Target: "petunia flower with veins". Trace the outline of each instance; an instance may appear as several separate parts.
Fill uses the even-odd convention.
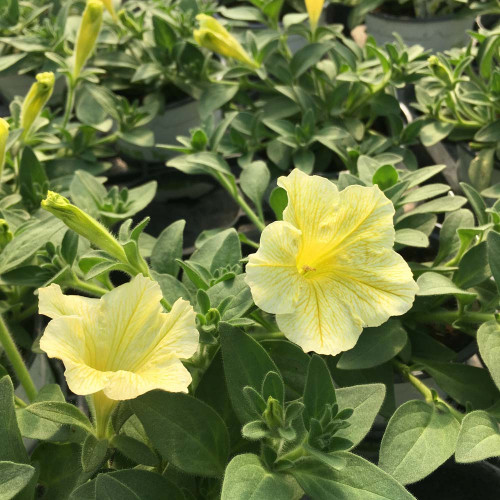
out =
[[[61,359],[65,366],[65,375],[69,388],[77,395],[93,395],[96,414],[98,436],[105,436],[108,419],[116,403],[120,400],[132,399],[153,389],[161,389],[171,392],[187,392],[192,377],[180,360],[190,358],[197,351],[199,335],[195,325],[195,313],[189,302],[179,298],[174,304],[170,312],[164,313],[160,304],[162,297],[161,288],[155,281],[138,274],[131,281],[116,288],[99,299],[63,294],[59,286],[55,284],[39,289],[39,312],[53,319],[48,324],[40,341],[40,347],[48,356]]]
[[[255,304],[265,311],[276,314],[277,325],[285,336],[300,346],[305,351],[334,355],[353,348],[364,327],[382,325],[389,317],[403,314],[411,308],[417,289],[410,268],[402,257],[393,250],[395,232],[393,224],[394,206],[378,187],[350,186],[340,192],[332,182],[319,176],[308,176],[296,168],[289,176],[279,178],[278,185],[286,190],[289,204],[283,213],[283,220],[269,224],[262,233],[259,250],[250,256],[246,269],[246,280],[250,287]]]

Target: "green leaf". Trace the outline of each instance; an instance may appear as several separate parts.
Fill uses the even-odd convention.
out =
[[[470,402],[474,409],[485,409],[491,406],[496,400],[500,398],[500,393],[493,382],[487,370],[478,367],[456,363],[449,363],[419,359],[415,359],[434,379],[440,387],[443,390],[451,397],[465,407]],[[477,390],[479,386],[482,390]]]
[[[418,230],[413,229],[409,228],[404,228],[396,231],[395,236],[395,243],[406,246],[414,247],[425,248],[429,246],[429,240],[426,234]]]
[[[384,401],[386,389],[384,384],[368,384],[349,387],[337,388],[336,393],[337,403],[339,407],[339,411],[349,408],[354,410],[353,414],[348,420],[351,426],[336,431],[335,436],[347,439],[353,443],[353,447],[360,443],[370,430],[377,415]]]
[[[239,86],[235,84],[223,84],[219,82],[212,85],[205,86],[199,100],[199,110],[201,119],[203,120],[207,118],[215,111],[219,109],[233,98],[239,90]]]
[[[295,53],[290,63],[290,69],[294,78],[297,78],[318,62],[331,47],[330,44],[314,43],[309,43]]]
[[[494,231],[490,231],[487,236],[488,256],[488,260],[490,268],[498,290],[500,293],[500,233]]]
[[[153,29],[153,34],[156,46],[159,48],[166,49],[171,52],[177,40],[176,34],[172,28],[167,21],[156,15],[152,15]]]
[[[212,273],[218,269],[238,265],[242,257],[241,250],[241,244],[237,233],[235,229],[231,228],[220,232],[206,240],[201,247],[194,252],[189,260],[190,263],[194,262],[203,266],[208,269]]]
[[[471,211],[467,209],[461,209],[447,214],[441,228],[439,238],[439,248],[438,253],[433,264],[437,265],[445,259],[450,258],[456,254],[460,247],[460,239],[457,233],[457,228],[472,226],[474,223],[474,217]]]
[[[148,470],[132,469],[126,469],[104,474],[99,474],[97,478],[80,486],[71,493],[69,500],[142,500],[151,499],[186,500],[186,498],[179,488],[168,479],[160,474]]]
[[[227,429],[221,417],[208,405],[188,395],[180,393],[172,393],[156,390],[140,396],[131,402],[132,407],[143,425],[148,437],[164,459],[169,461],[176,467],[188,473],[204,476],[220,477],[223,473],[229,452],[229,438]]]
[[[441,141],[447,137],[451,132],[455,128],[453,124],[441,122],[431,122],[423,127],[420,131],[420,139],[423,145],[427,147],[431,146]]]
[[[245,167],[240,176],[240,186],[243,191],[252,201],[261,212],[262,209],[262,200],[271,178],[271,175],[267,166],[263,161],[255,161]]]
[[[397,183],[399,178],[397,170],[391,165],[383,165],[377,169],[373,176],[372,181],[373,185],[377,185],[383,190],[389,188]]]
[[[154,271],[161,274],[168,274],[173,276],[177,276],[179,269],[176,259],[182,259],[183,239],[183,234],[186,221],[181,219],[171,224],[161,232],[153,248],[151,256],[151,265]]]
[[[308,355],[298,346],[287,340],[273,339],[260,342],[277,366],[283,378],[285,385],[286,398],[288,401],[298,399],[303,396],[307,371],[310,359]]]
[[[0,255],[0,274],[3,274],[17,267],[22,263],[32,257],[34,253],[42,247],[49,241],[57,241],[58,238],[62,238],[67,228],[63,222],[51,215],[47,215],[38,219],[34,218],[17,230],[12,240],[6,246]]]
[[[364,329],[355,347],[350,350],[343,353],[340,358],[337,364],[337,368],[350,370],[368,368],[380,365],[391,359],[401,351],[407,342],[407,336],[406,332],[399,321],[395,320],[390,320],[383,325],[379,327]]]
[[[158,465],[159,459],[156,455],[147,445],[140,441],[124,434],[115,435],[112,440],[112,445],[117,448],[120,452],[128,458],[134,461],[135,463],[154,467]]]
[[[471,182],[475,189],[482,191],[490,186],[495,160],[495,148],[487,148],[479,151],[469,164],[468,174]]]
[[[439,467],[453,454],[460,427],[459,423],[446,407],[415,400],[404,403],[399,407],[391,418],[383,437],[380,450],[379,466],[402,484],[412,483],[422,479]]]
[[[429,184],[406,192],[403,198],[397,203],[401,205],[409,203],[414,203],[418,202],[435,197],[436,196],[444,194],[450,191],[450,185],[444,184],[434,183],[436,184]]]
[[[89,434],[83,443],[82,450],[81,459],[83,471],[92,474],[100,468],[106,458],[108,447],[108,441],[105,439],[97,439],[93,434]]]
[[[481,142],[487,142],[498,143],[500,140],[500,119],[495,121],[487,124],[477,131],[474,136],[474,141]]]
[[[268,372],[272,371],[279,373],[278,369],[263,347],[259,343],[239,329],[231,326],[227,323],[221,322],[219,326],[220,337],[226,382],[233,408],[242,423],[253,421],[256,417],[251,406],[243,393],[243,387],[249,386],[260,392],[263,381]]]
[[[283,212],[288,204],[288,199],[286,190],[280,187],[275,187],[272,192],[270,196],[269,203],[271,207],[275,214],[277,220],[283,220]]]
[[[477,295],[474,293],[465,291],[458,287],[448,278],[440,274],[433,272],[427,272],[418,277],[417,284],[419,288],[417,295],[420,296],[452,295],[454,295],[460,299],[472,299]]]
[[[409,182],[408,189],[410,189],[422,183],[436,175],[441,172],[446,168],[446,165],[436,165],[434,166],[424,167],[414,171],[405,173],[400,180]]]
[[[454,276],[454,281],[460,288],[467,289],[475,286],[491,278],[491,273],[487,256],[488,252],[487,243],[483,241],[466,252],[460,261],[458,269]]]
[[[308,496],[315,500],[336,500],[340,499],[359,500],[409,500],[415,498],[389,475],[365,459],[347,452],[340,452],[335,455],[345,459],[347,463],[346,467],[340,470],[336,470],[323,464],[312,458],[304,458],[297,461],[291,473]]]
[[[500,326],[497,321],[493,320],[481,325],[477,333],[477,342],[481,356],[489,370],[492,377],[498,388],[500,389]]]
[[[460,185],[470,203],[475,214],[477,218],[479,225],[484,225],[488,223],[488,215],[486,212],[486,205],[483,199],[479,193],[471,186],[464,182],[461,182]]]
[[[488,458],[500,456],[500,432],[498,422],[485,411],[478,410],[467,414],[462,421],[461,427],[457,442],[455,456],[457,462],[462,463],[467,463],[485,460]]]
[[[304,418],[307,427],[311,418],[315,418],[319,420],[323,414],[327,404],[334,404],[336,401],[335,390],[331,376],[325,361],[319,356],[314,353],[309,363],[303,398],[303,402],[305,406],[304,413]]]
[[[19,176],[20,192],[28,206],[34,208],[38,208],[42,199],[45,197],[48,187],[48,178],[42,165],[38,160],[33,151],[28,147],[23,149],[21,161],[19,168]]]
[[[78,408],[71,404],[65,402],[49,401],[44,401],[29,405],[25,410],[50,421],[62,424],[74,425],[83,429],[90,433],[93,433],[92,425],[89,420]]]
[[[45,498],[57,500],[65,500],[76,486],[79,480],[86,480],[88,476],[83,473],[81,463],[81,445],[75,443],[65,444],[61,444],[42,442],[35,449],[31,457],[33,462],[40,464],[40,474],[38,480],[39,484],[43,485]]]
[[[1,487],[0,492],[0,500],[8,500],[12,499],[28,485],[35,473],[35,468],[26,464],[22,464],[6,461],[0,461],[0,483]]]
[[[222,312],[222,318],[225,322],[235,318],[241,318],[253,305],[253,301],[250,289],[245,280],[245,275],[241,274],[232,279],[229,279],[218,283],[208,289],[207,294],[213,307],[219,308],[227,299],[231,299],[225,305]]]
[[[257,456],[253,454],[248,453],[234,457],[228,465],[224,476],[224,480],[222,488],[221,500],[289,500],[297,498],[297,487],[290,478],[284,475],[271,472],[265,469]]]
[[[444,196],[430,201],[423,204],[419,205],[408,213],[408,215],[422,214],[427,213],[434,213],[451,212],[460,208],[467,202],[466,198],[459,196]]]
[[[9,376],[3,376],[0,380],[0,461],[12,461],[18,463],[28,463],[28,456],[23,443],[17,423],[14,405],[14,389],[11,380]]]

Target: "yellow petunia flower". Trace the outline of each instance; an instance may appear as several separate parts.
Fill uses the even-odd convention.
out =
[[[204,14],[200,14],[195,17],[200,23],[200,29],[194,30],[193,35],[195,40],[199,45],[219,54],[225,57],[229,57],[235,59],[255,68],[259,66],[249,55],[234,37],[213,17]]]
[[[0,117],[0,182],[1,178],[5,161],[6,146],[9,134],[9,125],[6,120]]]
[[[324,0],[305,0],[306,7],[309,17],[312,30],[314,31],[317,25],[322,13],[324,4]]]
[[[275,313],[279,328],[291,340],[301,346],[303,350],[332,355],[351,349],[356,344],[363,327],[382,325],[390,316],[401,315],[411,308],[417,288],[409,267],[401,256],[394,251],[393,205],[377,187],[351,186],[340,192],[332,182],[319,176],[309,176],[296,169],[288,177],[279,177],[278,184],[288,193],[288,205],[283,214],[283,220],[269,224],[262,233],[259,250],[249,257],[246,280],[250,287],[255,304],[268,313]]]
[[[199,334],[195,326],[195,313],[189,302],[179,298],[174,304],[170,312],[163,314],[160,302],[162,295],[160,287],[155,281],[138,274],[133,280],[112,290],[99,299],[95,299],[72,295],[65,296],[57,284],[39,289],[39,312],[51,318],[40,341],[40,347],[48,356],[61,359],[66,367],[65,376],[69,387],[75,394],[84,395],[94,394],[97,418],[103,420],[102,413],[109,415],[115,402],[134,398],[153,389],[161,389],[171,392],[187,392],[192,377],[181,361],[190,357],[197,351]]]

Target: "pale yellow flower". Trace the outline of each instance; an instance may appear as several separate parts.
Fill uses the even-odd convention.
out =
[[[324,4],[324,0],[305,0],[306,7],[309,17],[311,26],[313,30],[315,29],[321,16],[323,9]]]
[[[57,284],[39,289],[39,312],[51,318],[40,341],[40,346],[49,356],[61,359],[66,367],[65,376],[69,387],[75,394],[86,395],[102,392],[105,397],[114,400],[125,400],[134,398],[153,389],[161,389],[172,392],[187,392],[192,377],[179,359],[190,358],[198,348],[198,332],[195,326],[195,313],[189,302],[179,298],[174,304],[170,312],[164,313],[160,304],[162,294],[158,283],[138,274],[133,280],[112,290],[98,300],[74,295],[65,296]]]
[[[194,30],[193,35],[195,40],[199,45],[219,54],[225,57],[229,57],[240,61],[250,66],[255,67],[259,66],[249,55],[234,37],[213,17],[204,14],[200,14],[195,17],[199,22],[200,26],[200,30]]]
[[[113,0],[101,0],[105,7],[113,18],[114,19],[116,20],[117,18],[113,3]]]
[[[250,287],[255,304],[267,312],[276,314],[277,323],[282,332],[306,351],[334,355],[350,349],[355,345],[363,327],[381,325],[391,316],[404,314],[411,307],[417,288],[410,269],[402,257],[394,251],[393,205],[377,187],[350,186],[340,193],[332,182],[319,176],[309,176],[296,169],[289,176],[280,178],[277,183],[288,192],[288,205],[283,214],[283,220],[269,224],[262,233],[259,250],[249,257],[246,280]]]

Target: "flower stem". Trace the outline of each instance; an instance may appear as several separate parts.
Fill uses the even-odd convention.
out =
[[[463,419],[464,415],[440,397],[434,395],[430,388],[417,377],[412,374],[410,367],[394,359],[392,362],[395,368],[412,384],[415,389],[423,395],[427,403],[432,403],[436,401],[444,405],[459,422]]]
[[[96,296],[101,297],[110,290],[108,290],[92,283],[83,281],[75,275],[69,285],[81,291],[89,293]]]
[[[33,401],[37,394],[37,390],[22,358],[14,342],[6,324],[2,316],[0,314],[0,343],[3,347],[7,356],[21,384],[24,389],[29,400]]]
[[[217,173],[216,176],[220,183],[233,198],[254,224],[261,232],[265,228],[265,224],[258,216],[255,212],[248,204],[243,197],[239,191],[238,188],[229,182],[224,174]]]
[[[470,312],[461,313],[460,311],[439,311],[437,312],[429,313],[412,316],[413,320],[419,323],[443,323],[450,324],[457,320],[459,320],[464,323],[474,324],[494,320],[496,319],[496,315],[492,313]]]
[[[66,99],[65,110],[62,123],[62,128],[66,128],[69,121],[74,104],[76,83],[72,77],[67,77],[67,85],[68,89]]]
[[[277,331],[273,332],[262,332],[250,333],[251,337],[258,341],[276,339],[284,339],[285,335],[281,332],[280,331]]]

